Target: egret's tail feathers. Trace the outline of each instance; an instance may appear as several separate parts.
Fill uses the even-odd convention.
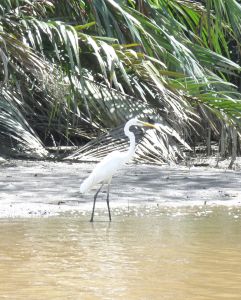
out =
[[[81,183],[80,188],[80,193],[85,193],[91,188],[92,184],[93,181],[91,176],[90,176],[87,178]]]

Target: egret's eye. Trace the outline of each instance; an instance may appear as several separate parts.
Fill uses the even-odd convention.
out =
[[[155,124],[155,122],[153,118],[149,117],[148,116],[147,122],[151,124]]]

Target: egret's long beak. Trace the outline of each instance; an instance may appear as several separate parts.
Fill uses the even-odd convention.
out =
[[[154,124],[152,124],[147,122],[137,121],[139,122],[141,126],[154,128],[158,130],[159,129],[158,126],[157,126]]]

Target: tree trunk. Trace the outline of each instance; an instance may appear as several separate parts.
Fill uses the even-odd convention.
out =
[[[224,158],[226,154],[226,132],[225,127],[223,121],[222,123],[221,133],[220,144],[220,154],[221,158]]]
[[[211,128],[209,128],[211,127],[207,128],[207,156],[210,156],[211,154]]]
[[[233,127],[231,131],[232,141],[232,156],[231,161],[229,165],[229,169],[233,169],[232,168],[237,156],[237,131],[235,127],[234,128]]]

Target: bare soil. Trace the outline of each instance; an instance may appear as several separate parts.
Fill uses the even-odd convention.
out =
[[[204,165],[200,167],[175,165],[171,166],[137,165],[131,164],[127,165],[117,173],[112,182],[110,200],[111,208],[137,206],[143,205],[166,206],[224,205],[237,206],[241,205],[241,171],[237,164],[236,170],[228,170],[223,162],[223,168],[213,168],[211,163],[200,162],[195,165]],[[1,161],[0,186],[0,217],[18,217],[49,216],[68,212],[89,214],[92,208],[94,190],[85,195],[79,193],[80,182],[91,172],[95,165],[91,163],[80,163],[37,161],[30,161],[12,160],[10,161]],[[105,201],[106,193],[104,189],[100,194],[97,205],[97,209],[105,209],[106,205]]]

